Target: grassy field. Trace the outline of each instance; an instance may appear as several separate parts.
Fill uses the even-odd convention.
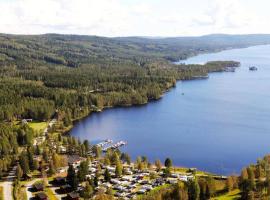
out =
[[[47,187],[45,191],[48,196],[48,199],[51,200],[58,200],[53,193],[54,192],[50,189],[48,188]]]
[[[42,131],[47,127],[48,123],[46,122],[29,122],[28,124],[32,129],[33,127],[34,131],[41,132]]]
[[[240,199],[240,190],[236,189],[238,190],[234,190],[230,192],[220,196],[214,198],[211,200],[236,200]]]
[[[3,188],[4,187],[0,186],[0,200],[4,200],[3,195]]]

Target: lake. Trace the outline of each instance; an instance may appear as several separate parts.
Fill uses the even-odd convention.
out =
[[[131,154],[133,159],[140,155],[146,155],[151,162],[158,158],[163,162],[166,157],[171,157],[175,166],[193,167],[219,174],[226,174],[239,173],[241,168],[270,152],[270,45],[264,45],[241,49],[229,50],[217,53],[199,55],[180,62],[199,64],[215,60],[232,60],[241,62],[241,67],[234,72],[211,73],[209,79],[186,81],[179,81],[176,87],[167,92],[161,100],[155,101],[143,106],[137,106],[125,108],[118,108],[108,109],[100,113],[95,113],[77,123],[71,131],[71,135],[94,143],[104,139],[123,140],[127,141],[128,145],[120,149]],[[254,65],[258,67],[258,71],[249,71],[248,67]]]

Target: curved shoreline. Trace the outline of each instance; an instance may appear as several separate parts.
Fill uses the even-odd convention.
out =
[[[172,89],[177,87],[176,84],[172,84],[171,86],[162,92],[162,94],[156,99],[149,99],[145,102],[141,104],[131,104],[112,106],[105,106],[101,108],[95,109],[97,110],[92,110],[85,116],[81,118],[73,120],[72,123],[72,127],[71,127],[62,134],[65,134],[70,135],[70,133],[76,124],[80,122],[82,120],[91,116],[92,113],[102,112],[105,110],[117,108],[121,108],[138,107],[145,106],[150,103],[153,102],[158,101],[162,99],[166,93],[170,92]],[[226,72],[225,67],[223,70],[219,71],[211,71],[206,75],[194,76],[189,79],[181,80],[176,80],[176,82],[186,81],[190,81],[207,79],[210,77],[209,74],[214,73],[219,73]],[[235,62],[233,63],[238,65],[236,66],[227,66],[230,67],[240,67],[240,63],[239,62],[231,61],[229,62]],[[225,62],[223,61],[216,61],[219,62]]]

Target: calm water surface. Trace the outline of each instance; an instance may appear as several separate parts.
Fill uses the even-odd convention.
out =
[[[139,155],[145,155],[152,161],[158,158],[163,160],[167,157],[172,157],[174,165],[192,167],[221,174],[239,173],[241,168],[270,152],[270,45],[225,51],[211,54],[200,55],[189,59],[183,62],[200,64],[213,60],[233,60],[241,62],[241,67],[237,69],[235,73],[212,73],[209,79],[178,82],[177,87],[166,93],[162,99],[148,104],[144,106],[123,108],[108,109],[101,113],[96,113],[78,122],[72,130],[71,134],[82,139],[88,139],[94,143],[103,139],[123,140],[128,141],[128,145],[122,149],[130,154],[134,159]],[[257,65],[260,70],[253,72],[249,71],[248,66]]]

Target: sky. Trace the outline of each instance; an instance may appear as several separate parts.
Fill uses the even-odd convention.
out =
[[[37,34],[52,33],[71,34],[92,35],[107,36],[111,37],[118,36],[161,36],[165,37],[176,36],[193,36],[218,33],[237,34],[270,33],[270,11],[270,0],[0,0],[0,33],[25,34]]]

